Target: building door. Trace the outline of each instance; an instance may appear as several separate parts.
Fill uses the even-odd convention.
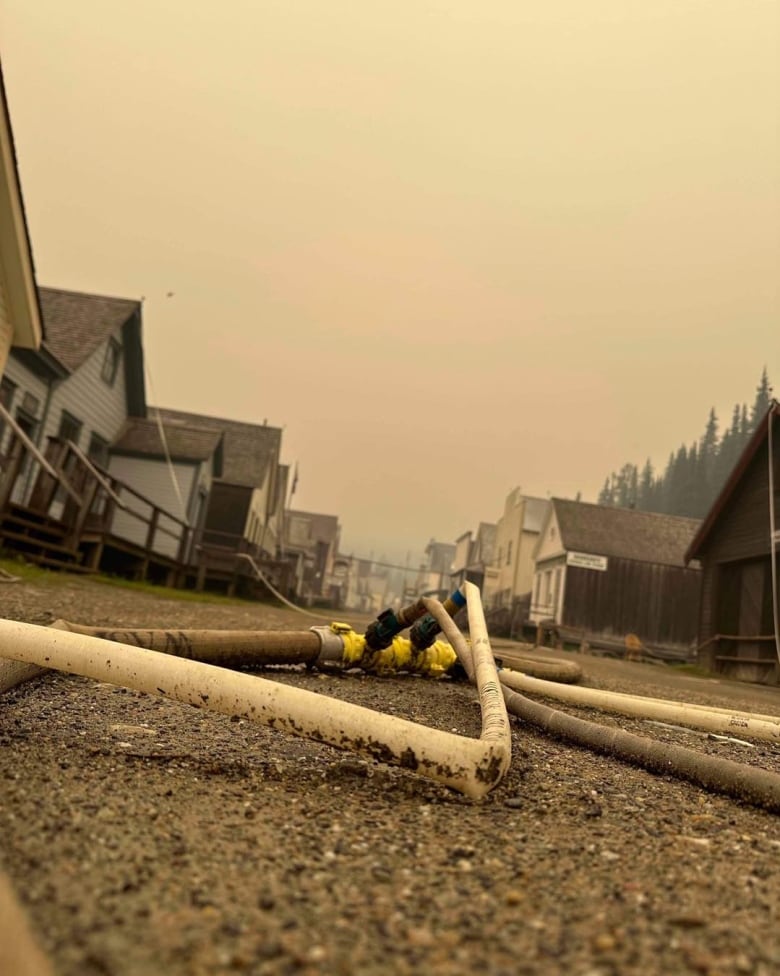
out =
[[[765,568],[761,562],[749,562],[742,566],[740,585],[740,591],[738,632],[740,636],[753,637],[761,635],[763,596],[764,596]],[[749,658],[757,656],[757,643],[748,640],[737,643],[737,656]]]

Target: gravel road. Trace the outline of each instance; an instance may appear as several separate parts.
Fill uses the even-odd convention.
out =
[[[768,813],[564,744],[513,720],[513,763],[507,779],[483,801],[471,801],[408,773],[248,723],[116,687],[51,673],[5,694],[0,705],[0,830],[2,863],[58,976],[199,976],[203,974],[457,974],[610,976],[689,973],[770,976],[780,971],[780,819]],[[59,617],[95,625],[304,630],[313,620],[257,603],[198,603],[173,600],[52,573],[50,580],[0,586],[0,616],[46,624]],[[297,670],[273,673],[280,680],[444,729],[479,736],[480,714],[472,688],[449,680],[329,676]],[[588,685],[720,705],[734,704],[780,714],[780,692],[679,675],[663,667],[565,655],[582,663]],[[780,772],[780,748],[762,743],[752,748],[577,709],[576,714]]]

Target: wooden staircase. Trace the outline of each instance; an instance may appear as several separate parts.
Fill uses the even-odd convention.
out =
[[[12,503],[0,516],[0,547],[7,547],[22,555],[30,562],[47,567],[85,573],[92,572],[90,568],[82,564],[83,553],[67,544],[66,539],[68,528],[59,520],[20,505]]]

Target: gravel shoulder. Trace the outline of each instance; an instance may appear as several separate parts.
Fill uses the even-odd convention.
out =
[[[186,976],[230,973],[273,974],[568,974],[592,976],[686,973],[770,975],[780,971],[780,819],[775,815],[559,742],[513,720],[513,765],[504,783],[478,803],[410,774],[256,725],[105,684],[51,673],[6,693],[0,703],[0,857],[57,976]],[[283,609],[255,603],[195,603],[164,598],[53,573],[50,580],[0,586],[0,616],[46,625],[61,617],[92,625],[237,629],[306,629],[314,621]],[[274,671],[274,679],[462,734],[479,736],[480,714],[473,689],[449,680],[324,675],[300,670]],[[580,661],[591,686],[780,714],[780,691],[686,676],[664,667],[565,654]],[[583,709],[566,709],[587,718],[780,772],[780,747],[717,742]]]

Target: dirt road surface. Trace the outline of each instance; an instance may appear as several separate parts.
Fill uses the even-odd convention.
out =
[[[610,976],[691,973],[715,976],[780,974],[780,817],[564,744],[512,720],[513,763],[506,781],[478,803],[408,773],[248,723],[104,684],[51,673],[3,695],[0,708],[0,856],[40,944],[59,976],[199,976],[209,974],[457,974]],[[188,603],[53,574],[50,581],[0,586],[0,616],[45,624],[62,617],[93,625],[283,629],[305,629],[314,621],[262,604]],[[444,729],[479,736],[479,710],[472,688],[449,680],[328,676],[298,670],[275,675],[280,680]],[[780,692],[677,674],[666,667],[563,654],[583,664],[587,685],[780,714]],[[762,742],[752,748],[580,709],[575,714],[780,772],[780,747]]]

